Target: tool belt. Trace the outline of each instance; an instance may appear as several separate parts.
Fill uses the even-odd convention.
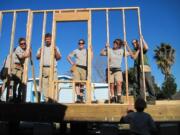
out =
[[[119,68],[110,68],[111,74],[113,74],[120,71],[122,70]]]
[[[121,68],[110,68],[110,73],[113,74],[119,71],[121,71]],[[106,67],[106,72],[107,74],[108,70]]]
[[[51,66],[49,65],[43,65],[43,67],[48,68]]]

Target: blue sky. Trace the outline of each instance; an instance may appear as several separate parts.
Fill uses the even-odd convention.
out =
[[[148,44],[150,49],[148,54],[150,62],[152,69],[152,73],[155,77],[156,82],[160,85],[162,84],[164,77],[159,69],[158,69],[154,59],[153,58],[154,54],[153,50],[154,50],[157,44],[158,46],[161,42],[170,43],[176,51],[176,58],[175,63],[172,67],[172,74],[175,76],[178,89],[180,88],[180,75],[178,72],[180,65],[178,58],[180,57],[180,17],[179,0],[52,0],[17,0],[0,0],[0,10],[17,9],[30,9],[34,10],[47,9],[53,9],[76,8],[83,8],[87,7],[91,8],[106,7],[138,6],[139,6],[141,10],[142,32],[144,37]],[[69,63],[66,60],[67,55],[73,50],[77,47],[78,39],[83,38],[87,41],[87,22],[67,22],[65,23],[57,23],[57,38],[56,43],[60,50],[62,54],[63,58],[58,64],[58,71],[60,74],[64,74],[68,72],[70,67]],[[105,12],[101,11],[102,12],[92,12],[92,42],[93,48],[95,55],[94,63],[95,65],[97,60],[101,61],[106,61],[105,58],[100,57],[99,54],[100,51],[104,46],[106,42],[106,31],[105,16]],[[0,62],[1,66],[4,58],[7,54],[9,49],[10,37],[12,18],[12,14],[8,14],[3,17],[3,26],[1,35],[0,40]],[[35,14],[33,22],[32,43],[31,43],[33,50],[33,58],[35,62],[36,71],[36,75],[38,75],[38,62],[35,58],[36,51],[40,47],[41,43],[42,20],[43,14]],[[123,38],[122,23],[122,17],[121,12],[114,11],[109,14],[110,20],[110,43],[112,43],[115,38]],[[130,45],[132,38],[138,38],[137,16],[135,11],[128,11],[126,15],[127,40]],[[20,13],[17,17],[17,21],[15,37],[15,46],[17,46],[18,37],[25,36],[26,18],[26,13]],[[51,32],[51,26],[52,14],[48,14],[46,32]],[[98,77],[95,71],[93,69],[93,81],[99,81]],[[130,59],[128,59],[128,63],[129,67],[133,67],[133,61]],[[123,70],[125,66],[123,62],[122,66]]]

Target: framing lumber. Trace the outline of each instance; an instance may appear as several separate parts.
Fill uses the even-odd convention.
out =
[[[109,63],[110,59],[109,55],[110,51],[109,48],[110,50],[110,44],[109,37],[110,39],[109,34],[109,10],[106,9],[106,33],[107,33],[106,37],[107,35],[106,40],[107,43],[105,44],[109,45],[107,47],[107,76],[108,90],[108,96],[109,100],[108,98],[108,103],[110,103],[110,99],[112,95],[111,96],[110,89],[110,80],[109,82],[110,78],[110,70]]]
[[[44,12],[43,21],[43,27],[41,41],[41,50],[40,63],[40,67],[39,82],[39,91],[42,91],[42,76],[43,64],[43,60],[44,48],[44,44],[45,40],[44,42],[45,36],[46,26],[46,22],[47,14],[48,13]]]
[[[12,26],[11,37],[10,41],[11,39],[10,44],[10,48],[9,52],[10,56],[10,68],[8,69],[10,74],[12,73],[12,61],[14,46],[14,40],[16,25],[16,13],[14,10],[13,15],[13,19]]]
[[[58,12],[67,11],[75,11],[73,10],[80,11],[89,11],[87,10],[95,11],[110,10],[124,10],[122,9],[127,10],[136,10],[140,8],[138,7],[114,7],[112,8],[83,8],[69,9],[62,9],[58,10],[54,9],[48,10],[34,10],[31,12],[37,13],[46,11],[47,12],[51,12],[55,11],[57,12],[60,11]]]
[[[128,83],[128,67],[127,56],[127,52],[126,45],[124,46],[125,56],[125,73],[126,87],[126,98],[128,99],[126,99],[128,102],[129,104],[129,93],[128,88],[129,90]],[[122,10],[123,22],[123,29],[124,41],[126,42],[127,41],[126,38],[126,21],[125,14],[124,10]]]
[[[88,49],[87,56],[88,54],[87,58],[88,57],[87,61],[88,59],[87,70],[88,70],[87,72],[87,76],[86,91],[86,95],[87,93],[86,98],[87,98],[86,101],[89,105],[91,102],[91,83],[92,67],[92,52],[93,54],[92,49],[92,32],[91,23],[92,25],[91,20],[91,11],[89,11],[88,14],[88,21],[87,19],[88,27]]]
[[[145,95],[144,99],[146,100],[146,89],[145,78],[144,67],[144,63],[143,50],[142,36],[141,23],[140,13],[140,9],[138,8],[137,12],[138,18],[138,25],[139,31],[140,41],[139,39],[140,43],[141,51],[141,55],[142,69],[142,73],[143,77],[142,75],[143,79],[143,85],[144,97]]]
[[[87,21],[88,27],[88,71],[86,85],[87,93],[86,97],[87,97],[86,101],[87,103],[91,103],[91,89],[92,59],[92,32],[91,15],[93,11],[106,11],[106,20],[107,38],[107,42],[109,45],[109,11],[115,11],[113,10],[122,11],[123,15],[123,27],[124,39],[126,42],[126,30],[125,11],[129,10],[133,10],[137,11],[138,17],[138,23],[140,39],[140,44],[142,47],[142,41],[141,34],[142,36],[141,27],[140,11],[139,7],[115,7],[111,8],[86,8],[68,9],[64,9],[42,10],[33,10],[33,11],[28,9],[12,10],[6,10],[0,11],[0,26],[1,28],[2,19],[2,15],[6,13],[11,13],[11,11],[14,15],[13,18],[13,24],[11,36],[11,43],[10,54],[11,54],[13,46],[14,40],[14,34],[16,22],[16,17],[15,17],[17,12],[28,12],[28,18],[26,32],[26,37],[28,48],[30,47],[31,37],[32,26],[33,14],[38,13],[44,13],[43,22],[42,38],[41,45],[43,49],[44,40],[44,36],[46,27],[46,19],[47,13],[52,12],[53,14],[52,36],[51,55],[50,79],[49,86],[49,93],[50,98],[54,99],[57,94],[55,87],[59,83],[54,77],[54,51],[56,36],[56,22],[61,21]],[[126,97],[128,101],[128,71],[127,69],[128,67],[126,55],[125,55],[126,75]],[[28,59],[26,59],[25,63],[23,81],[26,85],[27,81],[28,63]],[[42,56],[41,54],[40,67],[40,91],[42,88]],[[145,77],[144,72],[143,73],[143,78],[144,92],[145,90]],[[108,59],[108,79],[109,77],[109,57]],[[110,88],[109,81],[108,82],[108,89],[111,89]],[[108,56],[109,54],[109,48],[107,48]],[[142,57],[142,63],[143,61],[143,55],[141,55]],[[126,46],[125,48],[125,52],[126,54]],[[144,71],[144,66],[143,67],[143,71]],[[74,85],[73,88],[75,88]],[[76,82],[71,82],[74,83]]]
[[[54,62],[54,52],[55,54],[54,50],[55,46],[56,34],[56,24],[55,15],[55,11],[53,11],[53,17],[52,28],[52,32],[51,47],[51,53],[50,60],[51,58],[50,67],[50,75],[49,86],[48,90],[49,88],[48,93],[50,94],[48,94],[51,99],[54,99],[55,94],[54,91],[55,86],[54,81],[54,67],[55,69]]]
[[[103,105],[97,104],[51,104],[47,104],[27,103],[21,104],[7,103],[0,103],[0,120],[3,121],[18,120],[22,121],[45,122],[63,122],[61,121],[70,122],[76,121],[83,122],[108,122],[119,123],[120,120],[122,116],[126,115],[127,107],[128,109],[129,105],[109,104],[101,104]],[[148,105],[146,110],[144,111],[150,114],[156,122],[180,122],[180,101],[178,101],[174,104]],[[133,109],[133,104],[132,107]]]
[[[27,12],[31,9],[19,9],[17,10],[2,10],[2,13],[6,13],[15,12]]]
[[[2,26],[3,19],[3,15],[1,11],[0,12],[0,38],[1,38]]]
[[[33,19],[33,15],[30,9],[28,12],[27,24],[26,29],[26,38],[27,48],[25,49],[30,49],[31,45],[29,44],[31,44],[31,40],[32,28]],[[25,59],[24,68],[23,78],[23,82],[26,86],[28,79],[28,72],[29,58],[27,58]]]
[[[65,12],[55,13],[55,20],[58,21],[62,21],[60,22],[65,21],[85,21],[89,20],[89,12],[88,11],[84,12],[77,12],[71,11],[73,12]]]

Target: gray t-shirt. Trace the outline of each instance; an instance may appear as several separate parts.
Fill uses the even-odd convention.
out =
[[[51,46],[46,46],[45,44],[44,48],[43,52],[44,50],[43,55],[43,66],[50,66],[51,62],[50,63],[51,59],[50,57],[51,55]],[[57,66],[57,62],[55,58],[55,60],[54,65]],[[58,53],[60,53],[59,49],[60,48],[56,47]],[[40,47],[37,53],[37,54],[40,53],[40,49],[41,49]]]
[[[24,64],[25,58],[21,59],[22,55],[25,53],[25,49],[24,51],[20,46],[18,46],[13,53],[12,58],[13,63],[20,64]]]
[[[76,64],[79,65],[83,66],[87,66],[87,49],[83,48],[85,49],[83,49],[79,50],[81,49],[76,49],[69,54],[69,57],[73,58],[74,56]]]
[[[123,48],[115,50],[114,50],[110,48],[109,51],[109,60],[110,58],[109,62],[110,68],[120,68],[121,66],[122,60],[124,53],[124,49]]]
[[[136,133],[142,135],[150,135],[151,130],[152,131],[155,131],[156,130],[156,126],[152,118],[148,113],[142,112],[132,112],[130,113],[126,116],[123,118],[123,121],[130,124],[130,128],[131,132]]]

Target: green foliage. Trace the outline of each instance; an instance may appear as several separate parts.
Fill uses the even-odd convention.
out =
[[[173,75],[169,75],[165,80],[162,85],[162,92],[165,97],[166,98],[167,98],[171,99],[172,95],[176,93],[177,85],[175,82],[175,77],[174,79]]]
[[[154,58],[156,61],[156,63],[158,67],[165,76],[166,79],[171,73],[171,68],[174,63],[175,59],[175,51],[171,46],[171,45],[165,43],[161,43],[159,47],[158,45],[154,51],[155,53]]]

